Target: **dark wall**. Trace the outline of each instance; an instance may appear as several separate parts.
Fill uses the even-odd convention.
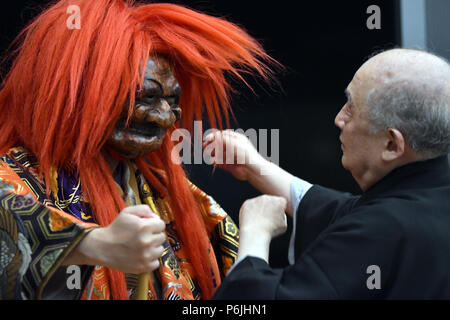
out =
[[[326,1],[294,1],[290,0],[266,1],[245,0],[207,1],[192,0],[188,1],[168,1],[184,4],[207,13],[223,16],[245,27],[250,34],[261,41],[269,54],[286,66],[287,72],[278,75],[282,89],[270,90],[268,86],[253,82],[256,96],[247,88],[238,88],[240,95],[233,97],[233,106],[238,123],[233,128],[280,129],[280,166],[294,174],[311,182],[346,191],[358,193],[359,189],[349,173],[340,166],[341,151],[338,139],[339,131],[334,125],[334,118],[345,101],[344,90],[358,68],[372,52],[399,45],[397,34],[398,17],[397,10],[397,1],[390,0]],[[237,181],[228,174],[219,170],[212,174],[212,168],[205,165],[192,165],[187,168],[194,183],[214,197],[236,221],[241,204],[247,199],[260,194],[246,183]],[[39,11],[37,5],[46,1],[10,1],[1,3],[0,35],[1,49],[5,49],[7,45],[30,18]],[[274,241],[272,245],[271,261],[274,266],[287,265],[287,247],[289,234]],[[369,30],[366,26],[366,21],[369,16],[366,12],[367,6],[377,4],[381,9],[381,30]]]
[[[266,2],[248,0],[244,1],[187,1],[190,6],[212,13],[218,13],[244,26],[250,34],[259,39],[270,54],[288,68],[287,72],[278,76],[284,90],[271,91],[256,86],[257,98],[244,88],[240,97],[235,97],[233,105],[238,121],[234,128],[273,128],[280,129],[280,166],[292,173],[311,182],[349,192],[360,193],[359,188],[349,173],[343,169],[340,162],[341,154],[338,129],[334,124],[335,116],[345,102],[344,90],[361,64],[375,51],[400,45],[397,35],[397,13],[395,1],[291,1],[286,0]],[[213,175],[209,166],[190,166],[191,178],[202,188],[210,194],[237,220],[240,206],[246,199],[260,195],[257,191],[246,183],[237,181],[230,174],[217,170]],[[287,249],[290,232],[273,242],[270,259],[273,266],[287,265]],[[366,21],[369,16],[366,12],[367,7],[373,4],[380,5],[382,23],[381,30],[369,30],[366,26]]]

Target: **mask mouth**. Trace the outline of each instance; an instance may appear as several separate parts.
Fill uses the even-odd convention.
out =
[[[122,118],[119,122],[116,127],[120,130],[125,130],[133,134],[140,135],[148,137],[161,137],[165,135],[167,129],[160,127],[157,123],[153,122],[143,122],[129,121],[128,126],[125,126],[126,120]]]

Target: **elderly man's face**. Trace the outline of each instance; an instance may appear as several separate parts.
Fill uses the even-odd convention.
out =
[[[365,181],[368,175],[378,171],[377,165],[379,167],[383,145],[383,140],[379,134],[371,134],[369,131],[369,125],[367,113],[367,104],[366,99],[368,91],[377,84],[377,80],[373,75],[373,71],[374,65],[365,63],[357,72],[346,90],[347,97],[347,101],[335,118],[335,123],[341,130],[340,139],[343,153],[342,160],[343,167],[350,171],[355,179],[364,190],[361,181]]]
[[[126,157],[135,158],[149,154],[160,147],[167,132],[181,117],[181,110],[178,105],[181,94],[181,89],[168,60],[163,57],[159,56],[150,58],[147,63],[143,90],[142,94],[137,95],[134,111],[126,128],[125,124],[127,117],[127,108],[125,108],[122,116],[119,120],[107,142],[108,146],[120,154]]]

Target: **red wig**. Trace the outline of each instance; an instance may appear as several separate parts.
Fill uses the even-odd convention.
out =
[[[0,124],[0,152],[4,153],[11,147],[21,145],[36,154],[49,193],[51,184],[51,168],[74,168],[79,172],[83,191],[90,201],[95,219],[102,227],[110,224],[125,205],[117,190],[108,164],[101,151],[124,107],[132,114],[136,90],[142,88],[146,62],[149,56],[163,53],[172,63],[183,93],[180,103],[183,113],[182,127],[192,128],[193,120],[201,120],[205,112],[212,127],[221,127],[223,122],[228,123],[230,112],[228,100],[231,88],[226,79],[227,73],[245,82],[243,74],[253,72],[268,80],[270,73],[267,64],[277,63],[268,56],[257,42],[239,27],[221,18],[213,17],[174,4],[135,4],[131,1],[115,0],[61,0],[45,11],[23,30],[17,39],[18,46],[13,64],[2,84],[0,95],[0,113],[2,117]],[[170,194],[178,232],[191,257],[203,298],[211,298],[214,292],[211,279],[211,267],[207,253],[209,242],[199,210],[189,189],[183,168],[169,160],[173,143],[167,136],[162,147],[147,157],[136,159],[136,163],[149,182],[163,194]],[[110,271],[113,299],[128,299],[123,274],[116,271]],[[72,30],[67,27],[69,5],[77,5],[81,10],[81,28]],[[166,181],[159,184],[147,163],[168,173]]]

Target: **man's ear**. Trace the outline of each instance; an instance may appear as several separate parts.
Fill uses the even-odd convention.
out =
[[[383,152],[382,153],[382,159],[385,161],[392,161],[397,159],[401,157],[405,152],[406,143],[405,139],[403,135],[399,130],[390,128],[386,132],[386,139]]]

